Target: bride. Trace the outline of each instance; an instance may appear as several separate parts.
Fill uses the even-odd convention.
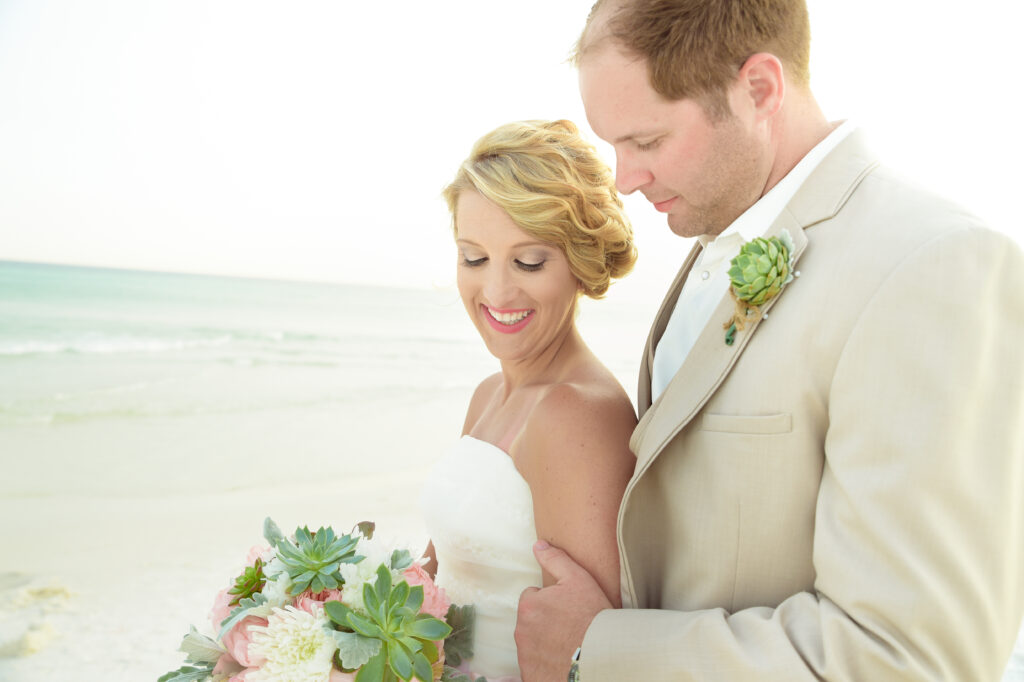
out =
[[[612,279],[628,273],[637,256],[611,173],[570,121],[524,121],[502,126],[480,139],[444,193],[451,213],[458,254],[458,289],[467,311],[490,352],[500,361],[501,371],[483,380],[471,399],[460,441],[437,465],[426,484],[432,503],[424,503],[425,522],[432,538],[429,569],[454,603],[476,605],[474,654],[462,670],[491,680],[520,678],[513,635],[518,598],[524,588],[553,582],[537,565],[531,548],[539,538],[564,549],[595,577],[614,606],[620,606],[616,524],[618,507],[635,463],[627,443],[637,421],[630,400],[618,382],[587,347],[574,324],[579,296],[600,298]]]

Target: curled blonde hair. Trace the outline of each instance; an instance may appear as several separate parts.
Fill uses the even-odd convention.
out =
[[[611,171],[601,160],[593,146],[582,139],[576,126],[568,120],[546,121],[533,120],[506,124],[480,138],[443,193],[452,216],[452,229],[458,235],[457,202],[461,191],[474,190],[507,212],[516,225],[538,240],[558,246],[566,256],[571,271],[580,283],[582,292],[592,298],[600,298],[607,292],[611,279],[622,277],[632,269],[637,256],[631,227],[616,189]]]

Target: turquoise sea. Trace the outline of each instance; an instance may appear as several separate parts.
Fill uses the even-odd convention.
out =
[[[22,455],[0,480],[0,493],[25,496],[87,491],[117,495],[144,485],[149,490],[177,491],[194,477],[193,488],[222,486],[226,476],[235,488],[293,481],[314,471],[329,474],[368,467],[364,444],[376,431],[400,421],[417,422],[423,404],[443,404],[456,431],[474,382],[496,369],[466,318],[456,291],[422,291],[33,264],[0,262],[0,453]],[[268,477],[269,464],[286,454],[296,466]],[[213,476],[194,476],[200,465]],[[400,439],[381,456],[406,444]]]
[[[155,490],[177,490],[196,465],[230,476],[235,488],[268,483],[265,468],[285,451],[297,465],[276,475],[284,483],[305,471],[360,471],[406,447],[409,434],[454,438],[460,430],[465,407],[476,383],[498,369],[467,317],[454,288],[426,290],[233,278],[0,261],[0,453],[32,451],[32,459],[21,459],[0,478],[0,494],[51,494],[67,489],[118,494],[141,483]],[[651,310],[612,300],[586,301],[578,321],[586,338],[632,394],[639,354]],[[396,440],[368,459],[363,448],[381,433],[393,433]],[[47,477],[55,468],[82,473],[77,477]],[[204,486],[218,478],[209,475],[193,485]],[[109,475],[95,476],[97,466]]]
[[[417,393],[463,387],[491,367],[454,291],[418,291],[4,262],[0,264],[0,426],[46,424],[141,417],[236,413],[277,407],[345,402],[395,390]]]
[[[427,399],[434,393],[469,388],[496,367],[468,320],[454,288],[437,291],[247,279],[23,263],[0,262],[0,427],[142,417],[237,413],[279,407],[351,402],[394,392]],[[615,303],[596,302],[580,324],[594,323],[594,347],[615,348],[612,332],[628,306],[601,316],[599,307]],[[639,347],[623,343],[608,363],[627,376],[639,358]],[[644,338],[643,317],[636,313],[640,327],[628,338]]]

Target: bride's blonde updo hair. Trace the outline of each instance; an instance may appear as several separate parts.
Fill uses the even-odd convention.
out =
[[[631,227],[616,189],[611,171],[599,158],[594,147],[582,139],[576,126],[568,120],[546,121],[532,120],[506,124],[480,138],[443,194],[452,215],[452,230],[458,235],[457,203],[460,192],[473,189],[507,212],[516,225],[538,240],[556,245],[565,253],[571,271],[580,282],[582,293],[598,299],[606,293],[612,278],[622,277],[632,269],[637,256]]]

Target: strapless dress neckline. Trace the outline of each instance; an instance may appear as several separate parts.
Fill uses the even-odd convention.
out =
[[[531,549],[536,540],[532,497],[529,486],[508,454],[493,444],[465,434],[437,463],[427,478],[422,499],[424,517],[438,560],[437,584],[444,589],[452,602],[460,605],[473,604],[476,610],[474,657],[463,666],[472,674],[486,676],[489,681],[519,679],[514,630],[519,596],[525,587],[541,585],[541,572]]]

